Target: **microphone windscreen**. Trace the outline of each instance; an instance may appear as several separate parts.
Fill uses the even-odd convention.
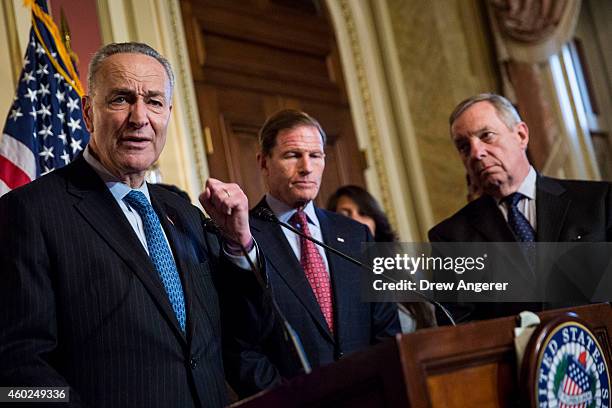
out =
[[[266,221],[277,223],[278,221],[277,217],[275,215],[270,209],[264,207],[260,207],[255,210],[255,215],[260,218]]]
[[[205,230],[210,233],[215,234],[220,234],[220,229],[218,225],[210,218],[205,218],[202,223]]]

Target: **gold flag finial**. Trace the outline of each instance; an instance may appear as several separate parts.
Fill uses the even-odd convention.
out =
[[[77,54],[72,50],[71,45],[71,35],[70,30],[67,19],[65,16],[63,7],[60,7],[60,32],[62,40],[71,59],[74,65],[78,67],[78,62],[79,62]]]

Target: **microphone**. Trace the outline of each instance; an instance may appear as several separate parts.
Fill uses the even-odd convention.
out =
[[[285,332],[286,339],[289,338],[293,348],[297,355],[305,374],[309,374],[313,371],[311,365],[307,357],[301,341],[298,334],[281,311],[269,287],[264,282],[260,268],[251,260],[245,247],[238,243],[242,251],[255,275],[257,281],[260,287],[270,300],[274,312],[281,321]]]
[[[364,269],[369,272],[373,272],[372,268],[364,264],[360,261],[314,238],[305,234],[301,231],[287,223],[280,221],[270,209],[265,207],[260,207],[255,210],[255,215],[264,220],[270,222],[277,224],[316,244],[354,264]],[[417,290],[412,291],[422,299],[433,304],[441,310],[442,310],[453,326],[457,326],[448,309],[438,302],[432,299],[428,296]],[[396,280],[383,274],[386,278],[397,282]]]
[[[305,374],[309,374],[313,371],[311,365],[307,357],[301,341],[298,334],[293,328],[280,309],[270,289],[263,280],[261,270],[250,258],[246,249],[243,245],[236,241],[235,243],[239,246],[242,253],[254,274],[257,282],[262,290],[267,296],[270,299],[273,311],[277,316],[281,320],[285,334],[285,338],[290,340],[293,348],[299,359]],[[221,229],[215,221],[210,218],[204,218],[202,223],[205,230],[208,232],[218,236],[223,240],[223,236]]]
[[[202,222],[202,223],[204,230],[212,234],[217,235],[221,235],[221,233],[220,228],[212,218],[204,218]]]

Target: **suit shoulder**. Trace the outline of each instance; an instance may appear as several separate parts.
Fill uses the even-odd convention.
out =
[[[578,201],[590,201],[608,197],[608,200],[612,195],[612,183],[604,181],[572,180],[549,178],[550,177],[540,176],[538,189],[542,191],[547,191],[555,194],[561,194],[561,193]]]
[[[568,180],[554,179],[557,181],[569,190],[580,192],[598,192],[605,193],[612,190],[612,183],[604,181],[598,181],[576,180]]]
[[[166,185],[152,184],[148,184],[149,192],[156,197],[159,201],[170,204],[175,208],[187,211],[199,211],[199,209],[192,204],[184,195],[178,193],[177,191],[183,191],[181,190],[175,190],[174,186],[169,187]]]
[[[363,224],[358,222],[344,215],[327,210],[321,208],[317,208],[318,214],[319,216],[323,215],[323,216],[328,218],[328,219],[332,224],[346,228],[350,228],[361,229],[368,228]]]
[[[317,215],[323,231],[327,230],[328,234],[333,231],[333,233],[352,237],[358,242],[366,242],[373,241],[373,238],[368,227],[364,224],[358,222],[346,216],[333,212],[319,208],[317,208]]]
[[[44,203],[43,200],[33,200],[34,198],[55,195],[62,192],[65,192],[66,186],[66,171],[62,168],[49,173],[13,190],[10,191],[1,197],[0,200],[14,200],[19,201],[24,200],[28,200],[30,205],[36,205],[36,202]]]
[[[478,212],[478,208],[485,204],[485,198],[481,197],[467,204],[451,216],[443,220],[431,228],[428,232],[429,241],[452,240],[450,237],[460,234],[463,230],[469,226],[469,220],[475,212]]]
[[[345,223],[348,225],[350,225],[352,221],[352,223],[356,223],[355,221],[350,218],[335,212],[330,211],[322,208],[316,207],[316,209],[318,213],[318,215],[322,215],[329,218],[330,220],[334,222]]]
[[[175,193],[173,189],[169,189],[164,185],[148,184],[149,191],[153,204],[160,206],[157,208],[164,216],[168,216],[171,220],[178,221],[192,234],[199,237],[203,233],[207,240],[214,239],[210,233],[203,228],[203,222],[205,217],[202,211],[183,196]]]

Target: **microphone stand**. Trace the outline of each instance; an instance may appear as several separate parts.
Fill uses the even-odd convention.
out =
[[[312,237],[305,234],[301,231],[289,224],[279,220],[272,211],[264,207],[259,207],[256,211],[256,215],[269,222],[275,223],[316,244],[369,272],[373,273],[373,269],[358,260]],[[433,304],[442,310],[453,326],[457,326],[449,311],[440,303],[434,300],[417,290],[412,291],[422,299]],[[382,274],[388,279],[397,282],[394,278]]]
[[[290,340],[293,348],[299,359],[305,374],[309,374],[313,371],[311,365],[307,357],[301,341],[298,334],[293,328],[280,309],[269,288],[263,280],[261,270],[251,259],[245,247],[237,241],[231,242],[238,245],[243,255],[246,259],[255,276],[257,282],[264,293],[271,301],[273,311],[282,322],[284,330],[285,340]],[[206,218],[203,223],[204,227],[207,231],[222,237],[221,229],[211,218]]]

